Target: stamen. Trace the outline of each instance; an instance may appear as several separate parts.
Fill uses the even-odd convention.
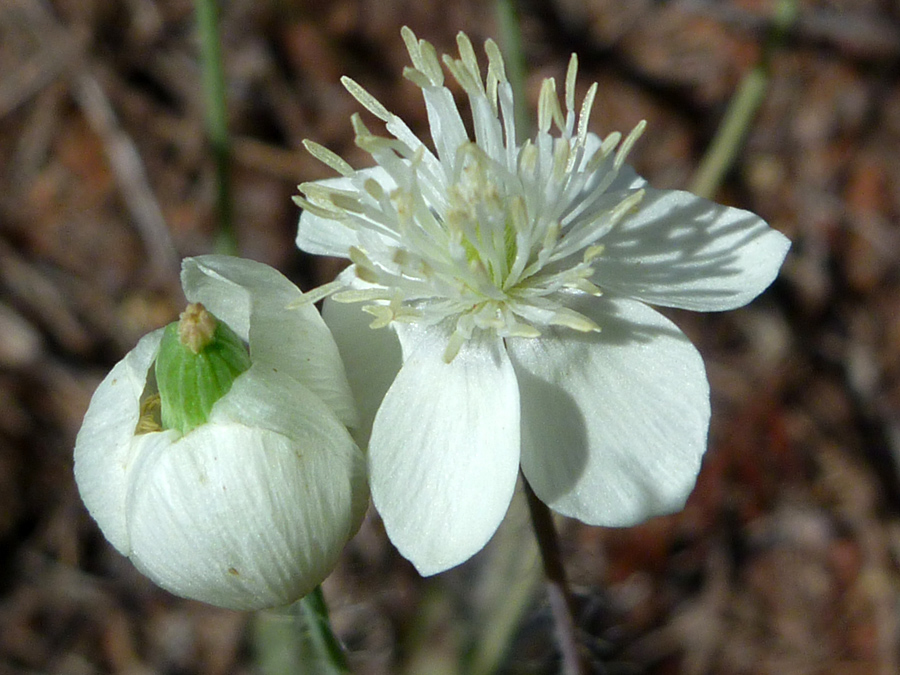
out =
[[[620,220],[637,206],[643,198],[645,191],[643,188],[630,194],[612,209],[609,219],[611,226],[617,224]]]
[[[542,326],[562,326],[582,332],[598,331],[601,327],[563,302],[567,294],[602,295],[604,290],[590,281],[605,250],[601,238],[634,210],[644,195],[641,189],[607,193],[646,124],[642,121],[623,139],[621,133],[608,134],[590,154],[594,141],[587,128],[598,91],[597,82],[589,86],[577,111],[578,59],[573,54],[567,66],[562,100],[554,77],[543,80],[538,102],[538,133],[520,146],[516,142],[512,93],[499,47],[491,40],[486,41],[487,70],[483,77],[471,41],[462,33],[457,36],[458,58],[437,54],[432,45],[404,26],[401,33],[412,63],[403,75],[423,90],[435,150],[429,149],[404,122],[355,81],[344,77],[341,82],[365,109],[385,123],[387,137],[370,132],[358,113],[351,117],[357,145],[372,155],[382,174],[356,173],[348,163],[319,144],[308,141],[303,145],[314,157],[351,181],[305,184],[295,201],[311,213],[342,223],[353,231],[356,245],[347,250],[354,267],[342,278],[302,296],[297,306],[332,296],[335,301],[368,303],[363,309],[373,316],[372,328],[402,321],[433,325],[456,321],[442,357],[450,363],[477,328],[501,337],[538,337]],[[475,141],[470,139],[451,91],[445,85],[442,64],[470,98]],[[357,289],[352,274],[371,286]]]
[[[431,86],[440,87],[443,83],[443,74],[433,46],[426,41],[417,39],[413,31],[404,25],[401,30],[401,35],[405,43],[416,72],[420,73],[425,79],[425,85],[420,85],[423,89]],[[405,70],[403,74],[408,76]]]
[[[529,139],[523,145],[518,158],[519,164],[519,172],[524,178],[533,179],[537,168],[538,153],[537,149]]]
[[[485,44],[485,51],[489,60],[486,91],[495,117],[498,115],[498,88],[500,84],[506,82],[505,68],[502,56],[498,46],[494,41],[489,39]]]
[[[352,79],[344,75],[340,80],[347,90],[361,105],[378,118],[385,122],[390,121],[393,115],[372,95],[364,88]]]
[[[339,210],[331,208],[327,205],[316,204],[310,201],[301,195],[296,195],[292,197],[292,201],[306,211],[327,220],[333,220],[343,222],[349,219],[349,214]]]
[[[367,209],[360,201],[356,194],[344,194],[336,192],[331,195],[331,202],[338,208],[347,212],[361,214],[365,213]]]
[[[560,260],[591,244],[607,233],[641,201],[644,195],[644,190],[638,190],[629,194],[610,209],[602,209],[592,218],[586,219],[571,228],[562,239],[548,262]]]
[[[604,295],[604,293],[602,289],[586,279],[580,279],[572,284],[572,288],[592,296],[595,297],[600,297]]]
[[[460,31],[457,35],[457,44],[461,61],[472,78],[477,84],[480,93],[484,93],[483,82],[482,84],[481,73],[473,46],[467,35]]]
[[[593,83],[588,90],[583,101],[579,115],[577,137],[577,142],[578,146],[583,147],[585,143],[588,131],[588,124],[598,87],[597,83]]]
[[[340,280],[336,280],[318,287],[302,294],[300,298],[289,303],[285,308],[290,310],[314,304],[338,291],[344,287],[344,283]]]
[[[335,302],[345,303],[368,302],[376,300],[390,300],[392,296],[388,289],[380,288],[358,289],[349,289],[338,291],[331,296]]]
[[[642,134],[646,127],[646,120],[641,120],[631,131],[617,151],[614,164],[615,169],[618,170],[624,162],[628,154],[633,146]]]
[[[347,177],[353,175],[354,171],[351,165],[338,155],[325,147],[313,141],[307,139],[302,141],[303,146],[311,155],[343,176]]]
[[[552,122],[555,122],[560,129],[564,129],[564,123],[556,91],[556,83],[553,77],[544,79],[539,96],[538,111],[538,124],[539,132],[543,134],[548,133]]]
[[[356,246],[349,247],[349,256],[351,261],[355,266],[355,270],[358,277],[364,281],[375,284],[379,283],[380,271],[364,252]]]
[[[452,362],[458,354],[462,346],[467,340],[457,329],[451,335],[447,343],[443,356],[443,361],[448,364]]]
[[[512,312],[507,312],[508,316],[507,323],[504,329],[504,337],[515,337],[533,339],[541,336],[541,331],[529,324],[520,322],[516,320]]]
[[[357,193],[346,190],[343,190],[321,182],[313,181],[301,183],[297,188],[306,195],[310,199],[320,201],[332,202],[333,197],[337,196],[352,197]]]
[[[596,245],[592,245],[585,249],[583,256],[583,261],[588,264],[601,255],[605,250],[605,246],[602,244],[598,244]]]
[[[593,320],[574,310],[564,307],[560,307],[550,319],[550,324],[567,327],[580,332],[600,332],[601,328]]]
[[[364,182],[363,186],[367,193],[377,201],[382,201],[386,196],[381,184],[370,178]]]
[[[471,73],[466,69],[462,61],[453,59],[448,55],[444,55],[443,62],[445,66],[454,78],[467,94],[471,96],[476,96],[484,93],[483,89],[483,85],[479,77],[473,77]]]
[[[376,318],[370,323],[369,328],[374,329],[379,329],[388,326],[394,319],[394,313],[389,306],[383,305],[367,305],[361,308],[365,312]]]
[[[575,104],[575,89],[577,73],[577,68],[578,64],[577,55],[573,53],[569,61],[565,83],[565,88],[566,108],[569,113],[574,112]]]
[[[428,76],[434,86],[442,86],[444,81],[444,76],[441,68],[440,61],[432,44],[424,40],[420,40],[421,56],[421,61],[420,70]]]
[[[599,155],[601,159],[605,159],[619,143],[621,140],[622,136],[620,132],[616,131],[609,134],[602,140],[598,155]]]
[[[402,72],[403,77],[410,81],[421,89],[426,90],[430,88],[433,85],[427,75],[426,75],[418,69],[406,66]]]
[[[309,200],[319,204],[331,204],[342,213],[363,213],[367,208],[359,201],[359,192],[338,189],[331,186],[315,182],[306,182],[297,187],[306,195]]]
[[[570,151],[570,147],[568,141],[563,138],[558,138],[554,140],[554,147],[552,177],[554,182],[561,183],[568,173],[567,168],[569,163]]]

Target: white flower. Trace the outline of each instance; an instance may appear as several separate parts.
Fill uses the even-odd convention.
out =
[[[153,368],[163,329],[145,336],[113,370],[96,390],[75,445],[75,474],[81,497],[108,540],[150,578],[175,594],[234,609],[251,609],[287,604],[308,593],[331,572],[344,545],[357,529],[368,503],[364,458],[344,427],[354,419],[354,406],[335,344],[314,307],[286,310],[302,293],[278,272],[259,263],[219,255],[184,260],[182,279],[188,301],[202,303],[248,344],[251,364],[212,407],[207,422],[182,435],[174,430],[139,432],[159,427],[146,419],[154,387]]]
[[[372,155],[378,166],[358,171],[322,147],[308,142],[310,151],[343,177],[302,185],[298,246],[307,252],[350,258],[352,266],[309,299],[330,295],[323,314],[334,334],[363,412],[362,438],[373,415],[368,460],[373,500],[395,545],[424,575],[442,571],[465,560],[484,546],[506,512],[520,468],[538,496],[554,510],[590,524],[624,526],[680,509],[694,484],[705,449],[709,418],[709,388],[700,356],[678,328],[644,303],[703,311],[724,310],[745,305],[773,282],[790,243],[752,213],[718,205],[684,192],[653,189],[623,162],[644,124],[623,139],[614,133],[602,140],[586,130],[597,86],[590,87],[579,110],[575,108],[576,59],[571,60],[565,83],[565,113],[559,106],[554,79],[545,80],[540,96],[536,137],[517,145],[511,91],[497,45],[487,41],[488,73],[484,81],[469,39],[459,34],[459,60],[444,56],[444,65],[469,97],[475,141],[467,133],[432,46],[405,29],[402,33],[414,65],[403,74],[423,91],[435,153],[359,85],[345,77],[344,84],[363,106],[384,122],[393,139],[374,136],[355,115],[356,143]],[[377,327],[390,326],[395,330],[366,331],[358,308],[361,301]]]

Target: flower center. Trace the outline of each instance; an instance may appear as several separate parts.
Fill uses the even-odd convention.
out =
[[[517,251],[516,237],[507,206],[509,201],[502,187],[495,182],[496,168],[492,171],[489,158],[474,144],[470,143],[460,148],[466,155],[458,180],[449,187],[448,194],[449,206],[444,218],[444,224],[453,242],[461,244],[465,251],[469,266],[481,267],[497,290],[506,290],[506,286]]]
[[[570,308],[572,294],[601,294],[591,279],[603,250],[602,237],[638,205],[644,191],[619,184],[612,189],[624,159],[645,126],[641,123],[624,139],[616,132],[601,140],[588,133],[587,123],[598,85],[591,85],[579,110],[575,109],[576,58],[571,59],[565,82],[565,113],[560,105],[554,79],[545,80],[539,96],[537,135],[520,146],[516,142],[512,93],[497,46],[489,40],[485,47],[489,62],[487,77],[483,79],[470,43],[460,36],[460,60],[444,57],[444,64],[469,97],[475,138],[467,132],[432,47],[404,32],[413,65],[404,75],[423,90],[435,149],[427,148],[401,120],[355,82],[345,78],[344,85],[368,111],[384,122],[392,138],[372,134],[357,114],[352,117],[357,145],[370,154],[378,166],[376,172],[355,172],[349,164],[321,146],[306,141],[310,153],[345,177],[341,188],[325,183],[303,183],[297,203],[316,217],[340,224],[342,235],[354,242],[347,248],[353,267],[336,281],[305,295],[305,303],[331,295],[339,302],[367,302],[363,309],[374,316],[373,329],[398,321],[453,327],[444,358],[449,362],[475,330],[488,330],[500,337],[537,337],[546,326],[564,326],[581,332],[600,330],[594,322]]]

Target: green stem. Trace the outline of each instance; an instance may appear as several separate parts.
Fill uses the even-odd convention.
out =
[[[470,622],[472,642],[458,671],[467,675],[491,675],[500,670],[524,617],[533,605],[534,597],[542,587],[543,573],[536,541],[527,535],[530,525],[526,499],[523,491],[517,490],[487,553],[475,592],[479,599],[476,619]]]
[[[564,675],[586,675],[588,667],[578,641],[573,601],[560,555],[558,536],[549,507],[539,500],[523,475],[524,490],[545,573],[548,597],[560,648]],[[533,121],[526,105],[525,88],[525,62],[520,25],[514,0],[496,0],[496,12],[501,44],[514,97],[517,136],[528,136],[533,128]]]
[[[201,60],[205,103],[207,137],[213,153],[216,168],[217,186],[217,206],[218,226],[215,249],[219,253],[236,254],[238,249],[233,227],[233,216],[231,196],[230,166],[231,162],[231,144],[227,125],[226,90],[220,37],[219,33],[217,0],[196,0],[195,8],[201,47]]]
[[[330,622],[327,608],[321,586],[317,586],[314,590],[300,601],[300,611],[307,627],[309,640],[314,651],[324,662],[326,670],[322,671],[323,675],[339,675],[351,673],[343,648],[333,632]]]
[[[253,620],[253,645],[255,660],[255,670],[262,675],[348,675],[350,671],[346,657],[339,642],[333,633],[321,588],[317,587],[308,595],[292,605],[289,612],[275,612],[261,611],[256,613]]]
[[[550,510],[536,495],[523,475],[524,486],[532,522],[543,563],[547,584],[548,599],[556,630],[562,661],[562,672],[566,675],[586,675],[589,671],[582,647],[578,639],[574,604],[560,553],[558,534]]]
[[[798,15],[797,0],[780,0],[776,10],[771,29],[759,62],[743,79],[729,105],[713,140],[700,163],[689,190],[702,197],[712,198],[736,160],[754,118],[764,100],[770,78],[771,59],[777,49],[781,47],[788,31]]]
[[[743,143],[751,122],[762,102],[768,85],[769,75],[759,66],[755,66],[743,79],[727,110],[714,139],[700,163],[689,189],[696,195],[707,198],[713,197],[733,164]]]

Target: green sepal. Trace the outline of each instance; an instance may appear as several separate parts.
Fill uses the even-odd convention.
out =
[[[174,429],[184,434],[205,423],[214,404],[229,391],[235,379],[252,365],[249,354],[242,340],[225,324],[216,319],[216,328],[211,340],[196,353],[181,341],[179,334],[179,322],[174,322],[165,328],[155,366],[155,371],[161,406],[160,412],[163,429]]]

